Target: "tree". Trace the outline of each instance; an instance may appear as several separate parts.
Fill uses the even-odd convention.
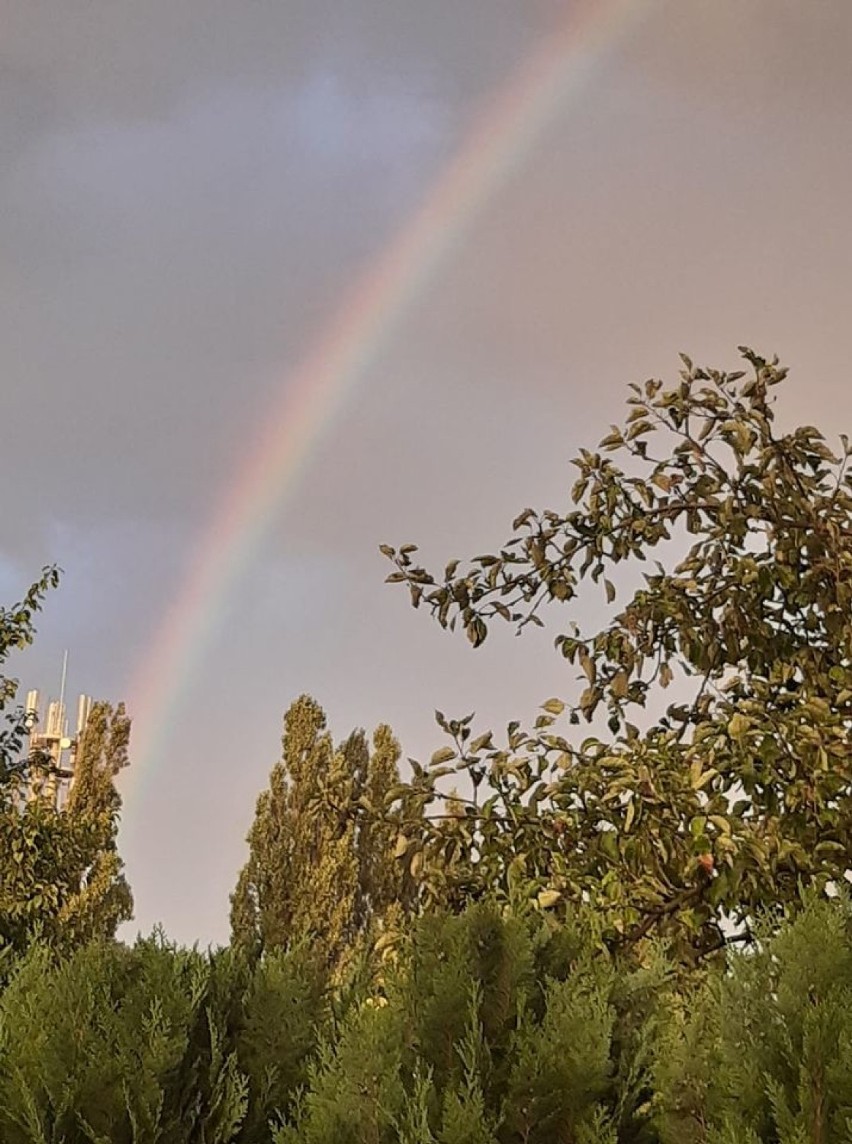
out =
[[[368,813],[371,806],[383,807],[398,780],[399,748],[389,728],[382,726],[375,731],[372,754],[363,731],[357,731],[336,748],[326,728],[326,716],[314,699],[302,695],[285,714],[282,759],[272,770],[269,787],[259,798],[248,839],[250,852],[231,900],[232,939],[241,948],[256,952],[284,947],[305,938],[318,944],[332,963],[338,963],[366,930],[404,896],[403,868],[392,857],[397,834],[396,811],[385,817]]]
[[[42,760],[32,760],[24,750],[29,727],[21,704],[16,704],[18,681],[2,673],[0,677],[0,708],[4,725],[0,731],[0,946],[19,948],[29,939],[33,926],[38,924],[44,908],[43,890],[49,892],[54,873],[61,869],[65,855],[64,838],[53,831],[43,829],[44,809],[41,805],[26,806],[22,795],[28,785],[31,764],[42,765]],[[34,619],[49,591],[59,584],[59,570],[46,566],[20,602],[8,609],[0,608],[0,665],[4,665],[14,651],[23,650],[32,643],[35,633]]]
[[[117,772],[126,765],[130,723],[121,706],[115,711],[106,703],[95,704],[77,750],[74,780],[66,809],[58,810],[52,799],[26,798],[33,766],[43,770],[53,764],[41,757],[28,756],[25,747],[28,731],[25,714],[20,707],[11,708],[17,693],[17,681],[0,676],[0,710],[5,714],[6,726],[0,734],[0,944],[22,950],[37,934],[58,944],[74,944],[95,936],[113,936],[119,923],[132,917],[132,900],[115,846],[120,802],[113,782]],[[0,665],[10,652],[33,642],[33,619],[47,591],[58,584],[58,570],[48,567],[20,604],[9,610],[0,610]]]
[[[846,897],[831,903],[810,898],[798,916],[775,931],[762,932],[757,949],[730,958],[729,973],[709,976],[701,988],[684,995],[671,994],[655,1042],[653,1076],[655,1118],[661,1144],[761,1144],[765,1141],[805,1141],[823,1144],[848,1138],[852,1088],[852,914]]]
[[[19,705],[13,706],[17,697],[18,681],[0,672],[0,709],[5,725],[0,730],[0,804],[3,808],[17,800],[20,780],[28,761],[22,753],[28,730],[24,711]],[[0,666],[4,665],[12,652],[24,649],[32,643],[35,634],[34,616],[40,610],[46,593],[59,584],[59,569],[45,566],[40,577],[30,588],[22,601],[8,609],[0,608]]]
[[[399,941],[380,985],[374,975],[330,990],[327,970],[305,949],[272,952],[260,959],[247,959],[234,950],[177,949],[158,934],[129,946],[95,939],[58,958],[38,943],[19,959],[11,981],[0,994],[0,1137],[4,1144],[90,1144],[97,1140],[117,1144],[259,1144],[269,1142],[417,1144],[548,1144],[552,1141],[639,1141],[651,1059],[643,1037],[628,1041],[622,1027],[650,1028],[649,1017],[661,1007],[663,979],[646,971],[618,974],[590,926],[578,918],[562,927],[531,911],[516,916],[487,903],[455,915],[433,914],[416,920]]]
[[[384,976],[383,990],[361,997],[322,1038],[302,1098],[275,1137],[276,1144],[361,1144],[368,1141],[378,1144],[548,1144],[565,1141],[604,1144],[639,1140],[648,1114],[641,1110],[651,1061],[648,1038],[624,1036],[628,1026],[643,1026],[646,1033],[663,996],[663,973],[618,973],[587,919],[573,918],[562,927],[529,909],[520,914],[482,902],[453,916],[439,910],[415,919],[397,946],[397,959]]]
[[[455,559],[438,578],[413,562],[413,545],[382,549],[396,567],[389,580],[408,584],[415,607],[425,603],[442,627],[461,626],[474,646],[482,644],[493,621],[540,625],[547,604],[572,606],[575,619],[554,640],[564,659],[580,669],[578,694],[568,703],[550,699],[530,730],[511,722],[502,745],[489,733],[474,736],[470,719],[441,721],[454,740],[414,773],[411,796],[433,810],[440,805],[444,775],[469,784],[462,814],[431,821],[422,854],[427,899],[461,889],[463,896],[522,886],[548,909],[570,900],[592,900],[603,912],[609,941],[633,946],[648,934],[666,934],[686,959],[704,956],[731,940],[748,940],[750,921],[763,905],[792,906],[804,884],[820,889],[841,880],[852,864],[852,487],[846,436],[837,457],[811,425],[780,434],[774,426],[773,392],[787,373],[778,363],[741,348],[751,373],[699,369],[685,356],[679,382],[669,389],[656,379],[631,388],[629,416],[593,450],[582,449],[573,462],[579,472],[568,511],[522,511],[500,552],[473,558],[461,572]],[[576,620],[594,607],[609,608],[608,621],[584,631]],[[584,738],[569,730],[584,722],[590,726]]]
[[[115,787],[115,777],[129,763],[128,750],[131,724],[122,703],[114,709],[108,703],[101,702],[93,705],[76,754],[74,779],[65,813],[68,825],[80,838],[78,863],[72,873],[73,889],[63,903],[57,918],[58,927],[66,940],[80,941],[113,937],[119,924],[133,917],[133,899],[116,845],[121,799]]]
[[[279,954],[251,967],[229,950],[212,953],[177,949],[156,935],[129,948],[118,943],[93,940],[58,959],[36,944],[20,961],[10,984],[0,995],[0,1136],[5,1144],[30,1144],[34,1140],[73,1144],[108,1141],[112,1144],[136,1144],[143,1140],[169,1144],[257,1144],[270,1140],[269,1119],[286,1114],[297,1088],[307,1080],[307,1062],[326,1019],[323,976],[318,967],[300,954]]]
[[[76,945],[96,937],[113,937],[119,924],[132,918],[132,897],[116,847],[120,798],[114,786],[115,775],[126,765],[130,723],[122,704],[114,711],[108,703],[94,704],[77,752],[74,780],[66,807],[58,810],[52,800],[35,799],[10,804],[0,815],[0,847],[2,874],[0,885],[0,938],[21,949],[36,935],[61,946]]]

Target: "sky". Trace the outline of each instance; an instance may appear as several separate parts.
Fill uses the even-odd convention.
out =
[[[432,712],[475,713],[482,728],[533,717],[538,704],[575,686],[547,634],[497,633],[476,653],[410,608],[404,590],[385,585],[380,543],[418,542],[430,565],[499,547],[520,508],[565,506],[574,451],[594,444],[621,415],[629,381],[676,377],[679,350],[708,365],[736,369],[738,344],[780,356],[792,372],[780,395],[780,420],[852,432],[852,387],[846,379],[852,244],[849,222],[852,8],[846,0],[586,0],[146,0],[0,0],[0,392],[2,396],[0,601],[12,604],[47,561],[65,570],[40,619],[37,644],[13,664],[22,686],[57,694],[63,649],[69,649],[69,690],[127,702],[135,725],[120,841],[137,904],[128,935],[160,923],[179,942],[221,943],[255,800],[279,754],[282,712],[303,691],[322,702],[335,736],[389,721],[408,755],[423,757],[441,743]]]

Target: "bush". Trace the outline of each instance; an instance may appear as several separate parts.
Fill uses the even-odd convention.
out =
[[[728,975],[711,978],[696,995],[683,994],[660,1041],[656,1072],[658,1123],[662,1144],[744,1144],[852,1141],[852,910],[847,899],[836,902],[812,899],[801,916],[772,936],[765,936],[757,952],[734,956]]]
[[[268,1119],[287,1112],[292,1094],[306,1078],[306,1065],[326,1015],[322,1002],[324,982],[312,959],[300,951],[278,954],[253,967],[228,951],[208,955],[175,948],[156,936],[129,948],[106,942],[91,943],[59,961],[44,947],[34,947],[20,962],[0,1000],[0,1139],[9,1144],[120,1144],[148,1140],[166,1144],[250,1142],[269,1140]]]
[[[340,1027],[327,1036],[310,1071],[310,1084],[293,1118],[276,1134],[276,1144],[355,1144],[405,1141],[444,1144],[600,1142],[642,1138],[640,1106],[646,1099],[648,1044],[637,1018],[656,1007],[663,970],[638,970],[622,978],[589,923],[556,926],[538,912],[504,916],[494,905],[480,904],[455,917],[437,914],[421,918],[361,1003],[352,1007]]]
[[[251,961],[228,950],[208,954],[175,948],[156,935],[130,948],[97,941],[59,958],[54,951],[38,945],[17,961],[0,999],[0,1139],[5,1144],[460,1144],[830,1144],[852,1139],[852,906],[845,900],[812,900],[776,932],[758,929],[756,949],[730,956],[729,969],[683,974],[655,955],[642,967],[609,954],[595,917],[573,914],[557,922],[545,911],[510,911],[485,902],[456,915],[428,915],[372,953],[348,982],[331,987],[315,957],[301,947]]]

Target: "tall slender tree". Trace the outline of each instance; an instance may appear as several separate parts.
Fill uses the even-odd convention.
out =
[[[398,782],[399,747],[388,726],[379,727],[374,736],[372,753],[363,730],[354,732],[336,748],[328,731],[324,711],[314,699],[302,695],[285,714],[282,759],[272,770],[269,787],[260,795],[248,839],[249,855],[231,899],[231,925],[235,944],[254,953],[306,939],[320,947],[331,963],[339,963],[357,940],[402,897],[402,872],[392,853],[398,828],[383,808],[393,785]]]
[[[60,909],[58,921],[63,933],[78,940],[113,936],[118,925],[132,917],[133,901],[117,848],[117,833],[121,799],[115,785],[115,777],[127,764],[131,722],[122,703],[115,708],[101,701],[93,706],[77,751],[74,780],[65,813],[72,831],[78,835],[78,864],[72,872],[73,890]]]
[[[47,800],[10,801],[0,814],[0,938],[21,949],[36,934],[67,947],[95,937],[111,938],[121,922],[132,918],[132,897],[116,847],[120,798],[114,786],[115,775],[126,765],[130,723],[122,705],[114,710],[108,703],[95,703],[77,753],[74,783],[66,806],[61,810]]]

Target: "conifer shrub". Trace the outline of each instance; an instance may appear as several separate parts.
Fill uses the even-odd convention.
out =
[[[660,1033],[654,1075],[660,1144],[832,1144],[852,1140],[852,909],[846,897],[834,902],[812,898],[801,915],[772,935],[765,927],[756,950],[732,955],[728,974],[710,976],[698,990],[683,990]]]
[[[269,1141],[269,1119],[286,1113],[295,1090],[307,1080],[306,1066],[325,1018],[324,977],[315,960],[302,950],[276,954],[253,966],[228,950],[210,954],[178,949],[156,935],[129,948],[114,943],[93,942],[62,958],[46,947],[35,946],[19,962],[0,998],[0,1139],[6,1144],[116,1144],[156,1141],[160,1144],[224,1144]]]
[[[276,950],[266,955],[249,970],[244,959],[230,955],[226,964],[239,963],[248,981],[237,997],[233,1029],[238,1063],[249,1082],[249,1100],[247,1114],[239,1138],[242,1144],[268,1144],[270,1138],[269,1121],[286,1114],[297,1092],[307,1083],[309,1062],[315,1052],[319,1035],[331,1027],[332,1015],[326,968],[317,956],[304,946],[289,950]]]
[[[403,1141],[443,1144],[551,1144],[640,1140],[651,1049],[641,1030],[631,1030],[630,1001],[643,1013],[659,1002],[664,970],[630,970],[626,985],[589,922],[576,920],[559,926],[537,911],[504,914],[493,904],[478,904],[455,916],[436,913],[419,919],[375,979],[371,992],[352,1005],[339,1027],[328,1032],[309,1071],[309,1084],[296,1108],[275,1135],[275,1144],[388,1144]]]
[[[39,944],[17,959],[0,997],[0,1140],[5,1144],[504,1144],[830,1144],[852,1140],[852,907],[849,900],[814,899],[779,928],[758,925],[755,948],[729,955],[728,968],[684,973],[650,950],[644,965],[618,960],[600,938],[600,919],[478,904],[456,915],[434,913],[419,919],[360,962],[347,982],[331,982],[327,969],[303,946],[251,960],[228,949],[210,953],[175,948],[157,934],[131,947],[97,940],[64,955]]]

